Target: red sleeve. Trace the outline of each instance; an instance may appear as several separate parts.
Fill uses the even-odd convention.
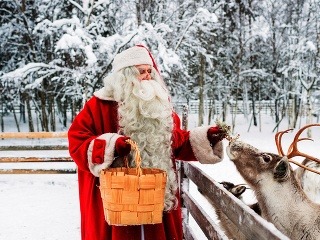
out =
[[[191,161],[195,161],[197,160],[193,153],[191,145],[189,139],[189,131],[188,131],[181,129],[181,122],[179,117],[174,111],[173,115],[173,119],[174,123],[172,139],[172,147],[174,158],[178,160]]]
[[[85,105],[84,107],[75,118],[69,129],[68,133],[69,147],[69,151],[70,155],[80,169],[84,171],[89,171],[88,164],[88,158],[87,153],[89,145],[92,140],[105,133],[117,132],[118,123],[117,119],[116,102],[100,100],[96,97],[92,97]]]
[[[75,118],[69,129],[68,133],[69,147],[69,151],[70,155],[80,169],[84,171],[89,171],[88,165],[87,154],[88,147],[91,141],[99,135],[95,135],[95,130],[93,126],[94,124],[92,114],[90,110],[90,101],[85,104],[84,107]]]

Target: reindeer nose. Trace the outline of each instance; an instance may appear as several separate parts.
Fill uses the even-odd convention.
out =
[[[240,141],[236,140],[229,142],[228,149],[229,147],[230,151],[235,152],[240,152],[242,151],[244,147],[244,143]]]

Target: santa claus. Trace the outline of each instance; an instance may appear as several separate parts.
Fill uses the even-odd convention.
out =
[[[104,79],[104,87],[95,93],[93,97],[86,103],[83,109],[75,118],[68,132],[70,154],[78,167],[78,174],[81,220],[81,235],[83,240],[139,240],[143,239],[150,240],[157,240],[174,239],[179,240],[183,239],[181,210],[179,203],[180,199],[175,168],[175,160],[196,161],[203,163],[215,163],[221,161],[223,152],[221,140],[225,137],[225,132],[216,126],[199,127],[188,131],[180,129],[180,119],[173,109],[168,90],[159,74],[158,69],[150,52],[144,46],[134,46],[118,54],[113,61],[113,72]],[[99,174],[102,169],[123,166],[123,157],[130,154],[131,147],[126,141],[129,137],[139,145],[143,168],[159,168],[167,171],[167,182],[165,194],[165,204],[162,223],[156,224],[133,226],[109,226],[105,220],[99,186]]]

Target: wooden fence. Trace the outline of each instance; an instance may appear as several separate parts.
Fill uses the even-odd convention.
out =
[[[200,169],[191,163],[185,162],[182,163],[183,171],[185,175],[184,182],[181,189],[183,204],[189,215],[190,213],[201,229],[205,236],[209,239],[228,239],[228,238],[218,224],[214,220],[213,216],[208,215],[207,210],[203,208],[200,203],[195,200],[188,189],[190,179],[194,183],[205,197],[209,200],[228,217],[244,236],[248,239],[256,239],[267,240],[271,239],[278,240],[287,240],[289,239],[271,224],[262,218],[246,205],[222,187],[213,179]],[[188,222],[188,216],[184,222],[184,231],[185,239],[188,240],[197,239],[193,231]]]
[[[205,236],[209,239],[229,239],[212,216],[208,215],[202,204],[195,200],[192,194],[189,190],[189,181],[192,181],[199,189],[204,196],[208,199],[227,216],[242,233],[249,239],[284,239],[289,239],[285,236],[271,224],[262,218],[242,202],[222,187],[213,179],[200,169],[191,163],[184,162],[180,162],[179,166],[180,182],[181,180],[180,188],[183,206],[183,211],[186,212],[183,223],[184,237],[187,240],[198,239],[188,221],[190,215],[193,217]],[[69,157],[12,157],[6,157],[0,156],[0,163],[21,163],[70,162],[73,160]],[[33,133],[0,133],[0,139],[37,139],[60,138],[67,138],[66,132],[53,133],[43,132],[35,132]],[[47,174],[76,173],[76,168],[64,169],[35,169],[31,168],[27,169],[4,169],[0,168],[0,174]],[[35,152],[39,150],[67,150],[67,145],[43,145],[39,146],[33,145],[16,145],[1,146],[0,151],[15,151],[26,150]]]
[[[175,110],[178,112],[182,111],[183,107],[183,106],[188,105],[189,113],[192,114],[198,114],[199,112],[199,101],[197,100],[192,100],[188,103],[179,101],[175,102],[174,103]],[[274,114],[274,106],[272,102],[270,101],[260,101],[262,102],[257,102],[255,105],[256,111],[260,111],[263,114],[270,115]],[[204,111],[205,113],[209,113],[210,108],[212,108],[213,113],[218,115],[222,113],[222,102],[218,102],[218,101],[211,105],[210,101],[205,101],[204,104]],[[231,114],[244,114],[243,103],[244,102],[240,101],[238,103],[234,102],[229,102],[228,107],[228,112]],[[252,106],[252,102],[248,102],[248,113],[251,113],[253,108]]]
[[[50,156],[37,156],[40,151],[44,151],[68,150],[68,146],[60,144],[33,145],[35,143],[24,145],[19,145],[14,140],[10,145],[0,145],[0,152],[2,152],[0,159],[1,166],[0,170],[0,174],[46,174],[69,173],[76,173],[76,169],[75,165],[71,168],[52,167],[46,168],[48,169],[42,168],[37,169],[33,167],[25,168],[14,168],[16,167],[7,168],[5,164],[14,163],[43,163],[47,162],[52,163],[61,163],[65,162],[74,163],[69,155],[65,156],[56,156],[56,154],[50,154]],[[6,133],[0,133],[0,138],[3,141],[11,139],[30,139],[47,139],[58,138],[67,139],[67,132],[8,132]],[[17,156],[23,151],[32,152],[33,156]],[[4,156],[3,152],[8,152],[8,151],[12,153],[11,156]]]

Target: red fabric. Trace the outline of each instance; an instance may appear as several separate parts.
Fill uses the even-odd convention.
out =
[[[95,139],[92,152],[92,163],[99,164],[103,163],[104,161],[103,157],[104,155],[104,150],[106,146],[106,141],[102,139]]]
[[[207,132],[207,137],[212,146],[213,146],[218,142],[222,140],[223,140],[226,135],[227,134],[218,127],[219,126],[213,126],[215,127],[210,127]]]
[[[86,104],[81,112],[75,118],[68,132],[69,146],[69,152],[78,167],[79,198],[80,200],[81,224],[81,232],[82,240],[140,240],[140,226],[110,226],[105,222],[99,187],[99,178],[92,175],[88,168],[87,151],[89,145],[92,140],[104,133],[113,132],[118,132],[117,103],[112,101],[106,101],[93,97]],[[144,225],[145,240],[182,240],[182,222],[180,205],[178,208],[169,212],[164,212],[162,224]],[[189,132],[180,129],[180,120],[177,114],[173,113],[174,125],[172,141],[173,158],[187,160],[196,160],[191,148],[189,140]]]
[[[125,142],[126,140],[131,139],[128,137],[121,137],[117,139],[115,145],[116,154],[121,157],[125,156],[129,154],[131,150],[131,145]]]

